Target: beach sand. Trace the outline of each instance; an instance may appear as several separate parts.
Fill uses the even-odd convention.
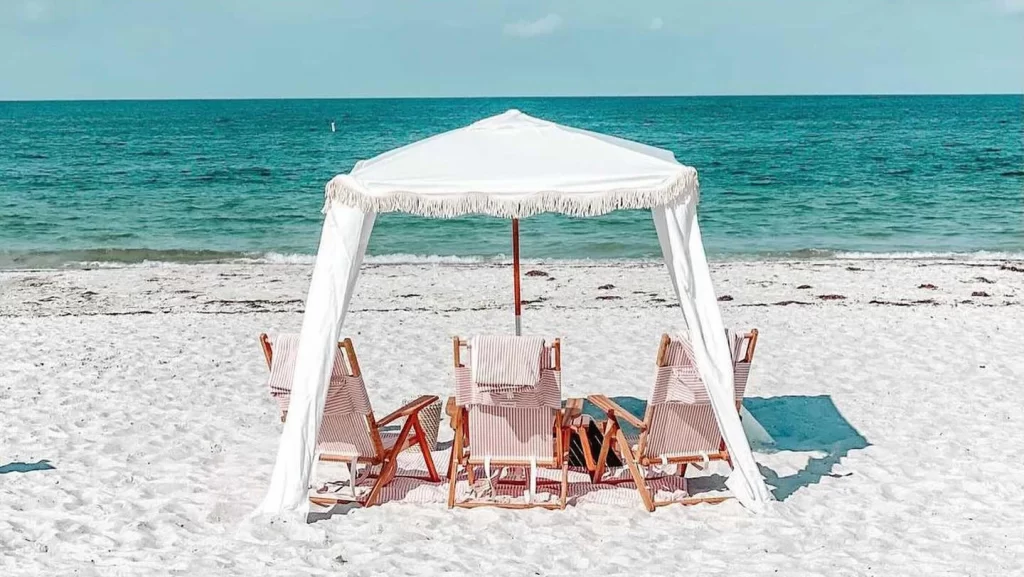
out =
[[[561,511],[447,510],[444,506],[395,503],[328,516],[313,523],[248,518],[267,488],[281,428],[256,337],[260,331],[298,331],[310,270],[309,264],[144,265],[86,270],[0,271],[0,571],[5,575],[129,575],[460,574],[517,575],[578,574],[910,575],[1015,573],[1024,561],[1024,398],[1020,385],[1024,370],[1024,263],[995,260],[834,260],[715,263],[712,268],[727,327],[760,329],[761,336],[749,385],[747,407],[776,438],[776,449],[754,453],[778,502],[764,515],[753,515],[735,502],[657,510],[584,503]],[[384,413],[421,393],[450,394],[450,336],[511,330],[511,273],[506,265],[422,264],[366,264],[343,332],[354,339],[375,408]],[[656,263],[554,263],[525,265],[548,276],[524,276],[524,331],[563,338],[564,392],[568,397],[597,392],[646,398],[659,335],[684,329],[663,265]]]

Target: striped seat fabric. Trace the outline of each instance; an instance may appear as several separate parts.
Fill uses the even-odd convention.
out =
[[[325,415],[358,413],[364,415],[371,411],[370,402],[361,376],[353,378],[345,366],[343,356],[335,349],[334,364],[325,402]],[[270,372],[268,383],[271,395],[278,403],[282,414],[287,413],[298,354],[299,334],[281,334],[268,341],[273,351],[270,364]]]
[[[750,371],[753,350],[750,346],[751,340],[756,340],[756,331],[745,334],[741,332],[737,333],[732,336],[733,344],[731,349],[734,369],[734,390],[736,402],[740,405],[744,397]],[[748,346],[744,347],[745,342]]]
[[[643,451],[644,456],[652,458],[704,455],[718,452],[722,445],[722,439],[706,388],[699,374],[692,346],[685,337],[676,337],[670,341],[665,350],[662,363],[657,369],[655,381],[648,406],[650,425]],[[740,333],[731,337],[730,351],[734,365],[734,395],[738,407],[742,401],[749,375],[751,363],[744,358],[743,344],[752,336]]]
[[[652,390],[651,403],[671,401],[698,403],[708,403],[707,393],[698,371],[692,346],[684,336],[673,338],[666,349],[662,367],[659,365],[655,385]],[[742,402],[749,376],[751,361],[745,358],[746,352],[743,347],[753,335],[739,333],[729,337],[732,341],[730,348],[734,370],[734,394],[737,402]]]
[[[646,419],[649,425],[645,439],[640,440],[642,455],[655,459],[705,454],[719,451],[721,436],[707,391],[697,369],[691,345],[680,337],[671,340],[665,349],[662,364],[657,367],[655,380],[648,404]]]
[[[553,454],[555,439],[553,428],[556,410],[544,408],[517,407],[482,405],[471,405],[468,412],[471,463],[482,463],[490,460],[499,461],[520,461],[528,463],[530,459],[535,459],[537,463],[552,464],[556,460]]]
[[[566,449],[562,433],[560,345],[558,340],[546,347],[542,338],[503,337],[489,341],[486,353],[471,350],[482,341],[478,338],[469,343],[455,338],[455,405],[459,408],[453,420],[456,434],[453,444],[449,482],[449,507],[488,505],[498,506],[564,508],[567,494],[567,461],[562,457]],[[512,491],[500,473],[492,475],[491,464],[501,469],[522,467],[528,469],[526,494],[522,503],[508,504],[503,492]],[[483,465],[483,493],[492,492],[494,497],[504,495],[501,499],[455,500],[460,467],[465,470],[467,484],[474,486],[479,465]],[[537,482],[543,482],[537,468],[561,468],[557,501],[535,502]],[[473,360],[493,364],[488,370],[474,371]],[[459,347],[468,347],[470,361],[463,363]],[[474,377],[489,379],[486,383],[477,382]]]
[[[561,403],[560,372],[551,367],[552,349],[544,346],[541,340],[543,354],[540,362],[539,379],[534,387],[496,386],[492,384],[482,385],[474,381],[471,362],[455,369],[456,385],[456,402],[461,406],[468,407],[470,450],[474,463],[486,458],[498,460],[512,459],[527,460],[534,458],[541,462],[553,462],[554,420]],[[529,348],[510,347],[507,363],[514,364],[517,358],[529,367],[534,361],[534,351]]]
[[[561,407],[560,372],[550,367],[551,347],[544,347],[545,358],[536,386],[530,387],[508,387],[480,385],[473,381],[471,367],[468,362],[465,366],[455,367],[455,394],[457,404],[461,406],[482,405],[534,408],[548,408],[557,409]]]

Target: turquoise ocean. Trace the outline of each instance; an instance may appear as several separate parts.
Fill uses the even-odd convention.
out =
[[[307,260],[317,247],[325,182],[359,160],[511,108],[553,121],[616,135],[672,150],[680,161],[698,168],[702,189],[699,210],[707,248],[713,259],[828,258],[838,255],[926,255],[1024,252],[1024,97],[996,96],[533,98],[312,100],[0,102],[0,268],[65,267],[82,263],[191,262],[243,259]],[[547,214],[523,220],[522,251],[526,259],[625,259],[658,257],[658,246],[648,212],[630,211],[587,220]],[[388,260],[503,258],[510,253],[508,221],[478,216],[442,221],[388,213],[379,217],[370,248],[371,259]]]

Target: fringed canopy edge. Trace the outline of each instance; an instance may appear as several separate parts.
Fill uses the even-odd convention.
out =
[[[350,175],[338,175],[326,185],[324,213],[335,203],[358,208],[367,213],[401,212],[434,218],[451,218],[471,214],[481,214],[504,218],[521,218],[543,213],[559,213],[576,217],[588,217],[602,215],[618,210],[647,209],[691,198],[694,203],[699,199],[699,185],[696,170],[690,167],[681,167],[679,173],[657,187],[634,189],[615,189],[591,193],[567,193],[556,191],[541,191],[515,199],[502,199],[500,195],[477,192],[454,193],[443,198],[431,198],[435,195],[398,190],[380,194],[367,193]]]

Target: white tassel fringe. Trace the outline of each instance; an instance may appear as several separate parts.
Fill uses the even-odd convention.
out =
[[[525,199],[503,200],[498,196],[477,192],[460,194],[454,198],[436,199],[426,195],[404,191],[396,191],[378,196],[365,194],[351,186],[341,177],[334,178],[326,185],[324,213],[328,211],[332,203],[355,207],[367,213],[401,212],[435,218],[450,218],[470,214],[481,214],[504,218],[521,218],[542,213],[553,212],[578,217],[598,216],[618,210],[646,209],[690,198],[696,203],[700,194],[696,170],[681,170],[676,178],[662,186],[646,189],[619,189],[597,194],[569,194],[556,191],[537,192]]]

